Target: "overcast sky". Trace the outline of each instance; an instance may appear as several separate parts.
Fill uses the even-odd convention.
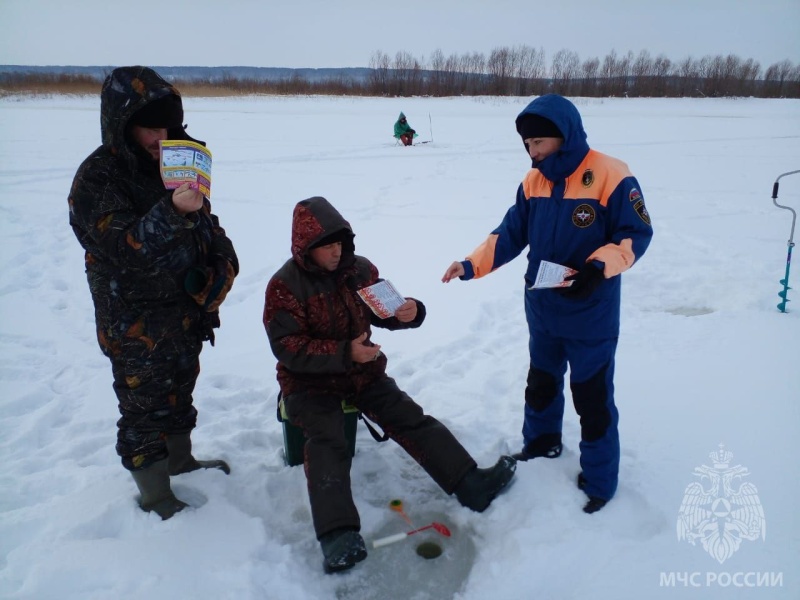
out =
[[[39,65],[109,65],[138,64],[166,66],[365,67],[376,50],[392,56],[402,50],[425,62],[437,47],[446,55],[478,52],[488,56],[493,48],[523,44],[546,50],[547,63],[563,47],[578,53],[581,59],[604,56],[614,49],[619,54],[646,49],[654,56],[662,53],[672,60],[730,53],[759,61],[763,67],[785,59],[800,64],[800,0],[425,0],[384,1],[378,0],[114,0],[0,0],[0,64]]]

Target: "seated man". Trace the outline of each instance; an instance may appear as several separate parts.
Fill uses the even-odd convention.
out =
[[[410,146],[413,142],[413,138],[417,137],[417,133],[410,126],[407,122],[406,117],[402,111],[394,125],[394,137],[400,140],[404,146]]]
[[[352,497],[350,476],[351,460],[341,405],[344,398],[377,424],[417,462],[447,494],[455,494],[461,505],[482,513],[513,476],[517,461],[505,455],[491,468],[478,469],[475,461],[444,425],[427,414],[386,373],[387,358],[371,340],[371,324],[391,330],[418,327],[426,317],[423,303],[410,298],[390,318],[380,319],[361,300],[356,291],[379,281],[378,270],[368,259],[355,255],[352,227],[325,198],[315,197],[299,202],[293,212],[291,257],[270,280],[266,292],[263,320],[273,353],[278,360],[277,376],[289,421],[305,433],[304,464],[314,528],[323,552],[325,572],[346,570],[368,556],[360,533],[360,518]]]

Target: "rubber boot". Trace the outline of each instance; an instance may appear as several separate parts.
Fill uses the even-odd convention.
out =
[[[502,456],[492,468],[481,469],[476,468],[465,475],[454,491],[457,498],[462,505],[476,512],[483,512],[513,477],[516,467],[516,460],[509,456]]]
[[[181,434],[169,434],[166,438],[166,444],[169,455],[168,457],[169,471],[169,475],[176,475],[193,471],[200,469],[218,469],[222,471],[226,474],[230,474],[230,467],[225,461],[217,459],[215,460],[196,460],[192,454],[192,445],[189,432]]]
[[[165,521],[189,505],[175,497],[170,487],[168,468],[168,461],[163,459],[144,469],[133,471],[131,473],[141,495],[138,501],[140,508],[146,512],[156,512]]]
[[[351,568],[368,556],[363,538],[356,530],[341,528],[329,532],[320,537],[320,543],[324,558],[323,566],[326,573],[331,573],[345,570]]]

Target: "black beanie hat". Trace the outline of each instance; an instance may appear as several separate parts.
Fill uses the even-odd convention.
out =
[[[130,120],[130,124],[151,128],[178,128],[182,126],[183,118],[182,102],[178,96],[171,94],[151,102],[133,114]]]
[[[551,120],[538,115],[530,114],[522,117],[516,122],[517,130],[523,140],[531,138],[540,138],[549,137],[564,138],[563,134],[555,124]]]
[[[320,239],[312,244],[309,248],[309,250],[330,244],[340,242],[344,242],[352,237],[346,229],[341,229]]]

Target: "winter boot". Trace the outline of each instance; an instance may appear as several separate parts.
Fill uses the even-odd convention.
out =
[[[525,445],[521,451],[512,455],[517,461],[526,461],[537,457],[556,458],[560,456],[563,448],[561,441],[561,433],[556,434],[542,434],[529,443]]]
[[[583,511],[588,514],[594,513],[600,510],[607,504],[607,500],[602,499],[594,496],[588,496],[589,500],[583,508]],[[582,472],[578,474],[577,483],[578,488],[583,491],[585,489],[587,482]]]
[[[155,511],[165,521],[189,505],[175,497],[170,487],[168,467],[168,461],[163,459],[144,469],[130,472],[141,494],[138,502],[141,509],[147,512]]]
[[[352,568],[356,563],[364,560],[368,556],[363,538],[357,531],[346,528],[341,528],[326,533],[319,539],[324,557],[323,567],[326,573],[332,573]]]
[[[516,468],[516,460],[510,456],[502,456],[493,467],[484,469],[475,468],[466,475],[456,487],[454,492],[459,502],[464,506],[476,512],[483,512],[500,492],[509,482],[513,476]]]
[[[230,474],[230,468],[226,462],[218,459],[214,460],[203,460],[199,461],[194,458],[192,454],[192,445],[189,432],[180,434],[168,434],[166,438],[166,444],[169,455],[168,458],[170,475],[176,475],[193,471],[200,469],[210,469],[215,468],[221,470],[226,474]]]

